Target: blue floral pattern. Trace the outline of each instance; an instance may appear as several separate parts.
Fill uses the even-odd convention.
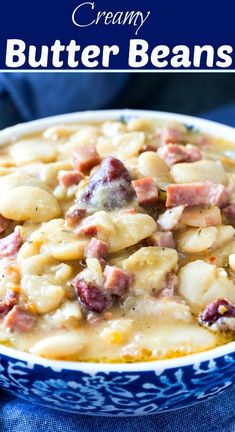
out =
[[[235,384],[235,354],[227,355],[216,359],[178,368],[167,369],[160,372],[155,370],[135,372],[101,372],[91,375],[78,370],[57,370],[37,364],[33,365],[0,354],[0,387],[7,389],[25,399],[49,407],[71,412],[95,415],[112,415],[121,416],[149,414],[157,413],[192,405],[225,390]]]

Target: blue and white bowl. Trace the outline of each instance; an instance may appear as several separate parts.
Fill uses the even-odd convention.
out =
[[[235,384],[235,341],[225,346],[217,348],[208,352],[175,359],[131,364],[104,364],[69,362],[40,359],[34,356],[4,347],[0,347],[0,387],[10,391],[28,401],[64,411],[83,414],[110,416],[123,416],[153,414],[190,406],[224,391]]]
[[[0,345],[0,387],[9,391],[28,401],[64,411],[83,414],[110,416],[127,416],[159,413],[189,406],[195,404],[226,390],[235,384],[235,341],[206,352],[174,359],[130,364],[111,364],[56,361],[44,359]],[[86,112],[59,116],[19,125],[5,130],[0,133],[0,145],[12,138],[28,133],[34,132],[55,124],[111,119],[119,118],[121,115],[163,119],[180,121],[215,136],[224,138],[235,142],[235,129],[226,126],[192,117],[173,114],[144,111],[117,110],[113,111]]]

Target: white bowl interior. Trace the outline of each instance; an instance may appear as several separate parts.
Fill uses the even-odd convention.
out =
[[[177,121],[189,126],[193,125],[196,128],[215,137],[225,139],[235,143],[235,129],[231,127],[214,122],[190,116],[164,112],[126,109],[124,110],[112,110],[90,111],[55,116],[17,125],[0,131],[0,146],[11,140],[18,138],[23,135],[33,133],[54,125],[60,124],[99,121],[117,119],[121,116],[155,119],[170,121]],[[70,370],[80,370],[86,373],[94,374],[98,372],[125,371],[129,371],[133,372],[142,371],[155,370],[159,372],[162,370],[195,364],[204,361],[209,361],[215,358],[233,353],[235,350],[235,341],[204,352],[167,360],[159,360],[147,362],[125,363],[117,363],[113,364],[105,363],[92,363],[43,359],[33,355],[0,345],[0,354],[15,358],[19,360],[26,361],[29,365],[38,364],[57,370],[65,369]]]

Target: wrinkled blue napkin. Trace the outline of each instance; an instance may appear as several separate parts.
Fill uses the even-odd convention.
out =
[[[139,431],[154,432],[235,432],[235,388],[229,390],[222,394],[193,407],[162,414],[131,418],[111,418],[93,417],[64,413],[28,403],[0,390],[0,432],[95,432],[99,431],[106,432],[135,432]],[[56,77],[51,74],[29,74],[0,74],[0,129],[15,123],[49,115],[88,109],[99,109],[113,106],[121,93],[127,91],[130,77],[126,74],[56,74]],[[235,102],[234,104],[200,115],[206,118],[235,126]],[[153,101],[152,108],[157,108]]]
[[[1,399],[0,412],[0,432],[111,432],[208,432],[235,432],[235,390],[229,390],[223,394],[218,396],[210,400],[199,404],[193,407],[162,414],[138,417],[117,418],[91,417],[83,415],[68,414],[27,403],[19,399],[9,396],[0,394]]]
[[[0,73],[0,90],[7,92],[24,121],[28,121],[37,118],[83,110],[87,110],[104,109],[113,105],[112,104],[128,86],[129,78],[128,74],[120,73],[116,74],[108,73],[102,73],[98,74],[88,73],[75,74],[71,73],[18,73]]]

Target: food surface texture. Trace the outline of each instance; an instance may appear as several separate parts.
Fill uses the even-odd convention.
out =
[[[0,343],[38,356],[55,359],[95,362],[133,362],[172,358],[208,350],[235,340],[235,144],[218,137],[211,137],[189,125],[171,122],[133,117],[122,118],[97,123],[59,124],[31,135],[15,138],[0,148]]]

